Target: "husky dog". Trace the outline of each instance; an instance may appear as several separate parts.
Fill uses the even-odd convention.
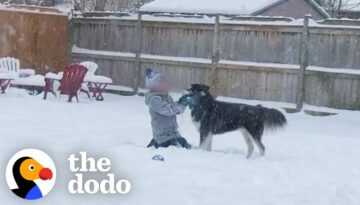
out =
[[[232,131],[239,130],[241,131],[245,139],[248,149],[247,158],[250,158],[254,150],[253,141],[258,148],[261,156],[265,156],[265,148],[261,140],[265,128],[273,129],[282,127],[286,125],[287,121],[284,115],[280,111],[263,107],[260,105],[254,106],[243,104],[229,103],[217,101],[213,98],[209,91],[209,87],[205,85],[194,84],[187,90],[189,94],[186,94],[191,112],[192,119],[200,134],[200,148],[209,151],[211,150],[212,140],[213,135],[217,135]]]

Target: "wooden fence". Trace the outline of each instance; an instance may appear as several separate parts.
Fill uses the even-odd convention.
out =
[[[72,20],[72,44],[75,45],[72,54],[73,61],[93,60],[99,63],[102,68],[101,73],[112,77],[117,85],[129,86],[135,88],[144,86],[143,71],[146,67],[152,67],[165,74],[177,89],[183,89],[193,83],[200,83],[213,84],[215,91],[221,95],[242,98],[297,103],[300,110],[303,102],[313,105],[349,109],[360,109],[360,27],[353,27],[318,25],[313,25],[311,20],[308,30],[304,29],[304,25],[292,23],[244,22],[223,22],[217,23],[205,21],[184,21],[132,18],[87,18],[77,17]]]
[[[54,71],[61,70],[68,61],[69,52],[68,37],[68,18],[66,15],[47,10],[43,11],[32,11],[28,9],[26,10],[22,8],[8,8],[4,9],[0,6],[0,58],[8,56],[14,57],[20,59],[22,68],[32,68],[43,74],[51,70]]]

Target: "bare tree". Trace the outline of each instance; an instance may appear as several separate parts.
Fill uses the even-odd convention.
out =
[[[342,12],[345,10],[350,10],[359,6],[360,6],[360,0],[358,2],[354,0],[318,0],[318,3],[322,5],[329,13],[331,16],[337,18],[342,17]]]
[[[76,10],[87,11],[107,11],[120,12],[118,11],[125,12],[137,12],[140,7],[146,3],[147,3],[154,0],[73,0],[74,2],[74,6]]]
[[[97,11],[105,11],[105,7],[106,7],[107,0],[94,0],[95,4],[94,10]]]

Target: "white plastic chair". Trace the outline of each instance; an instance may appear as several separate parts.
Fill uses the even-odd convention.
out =
[[[95,62],[87,61],[83,61],[85,62],[81,62],[80,65],[82,65],[88,69],[87,74],[86,72],[86,77],[89,77],[94,76],[99,66]],[[90,99],[90,91],[88,87],[88,83],[82,83],[81,90],[83,92],[87,94]]]
[[[98,91],[105,89],[107,85],[112,83],[113,82],[112,79],[105,76],[97,75],[95,74],[99,66],[95,63],[90,61],[86,61],[81,63],[79,63],[88,69],[88,71],[84,79],[84,81],[86,81],[87,82],[82,84],[82,91],[88,94],[88,95],[90,99],[90,95],[89,94],[91,89],[88,87],[92,87],[93,91],[95,89]],[[96,95],[96,100],[103,100],[103,98],[101,92],[95,92],[98,93],[93,95]]]
[[[4,57],[6,58],[1,58],[0,61],[0,67],[7,70],[7,71],[12,72],[18,72],[20,69],[20,61],[17,59],[9,57]]]
[[[9,72],[14,74],[18,76],[13,76],[16,77],[24,77],[32,75],[35,75],[35,70],[31,69],[21,69],[20,66],[20,62],[18,59],[9,57],[5,57],[0,59],[0,67],[1,67]]]
[[[90,81],[102,83],[111,84],[112,83],[112,79],[105,76],[97,75],[95,75],[96,72],[99,66],[95,63],[90,61],[86,61],[81,63],[80,64],[84,66],[88,69],[88,71],[85,77],[85,81]],[[87,85],[85,82],[85,86],[87,87]]]
[[[9,57],[5,57],[0,59],[0,67],[4,70],[8,72],[13,78],[14,79],[11,83],[11,85],[16,86],[21,86],[25,85],[34,86],[43,86],[45,85],[44,81],[44,77],[40,75],[35,75],[35,70],[31,69],[21,69],[20,66],[20,62],[18,59]]]
[[[87,71],[86,76],[91,75],[95,75],[96,72],[99,66],[97,66],[99,65],[95,63],[90,61],[86,61],[79,63],[88,69],[88,73]]]

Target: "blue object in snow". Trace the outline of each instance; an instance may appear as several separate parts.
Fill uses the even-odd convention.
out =
[[[164,161],[164,157],[161,155],[156,155],[152,157],[152,160],[160,161]]]

